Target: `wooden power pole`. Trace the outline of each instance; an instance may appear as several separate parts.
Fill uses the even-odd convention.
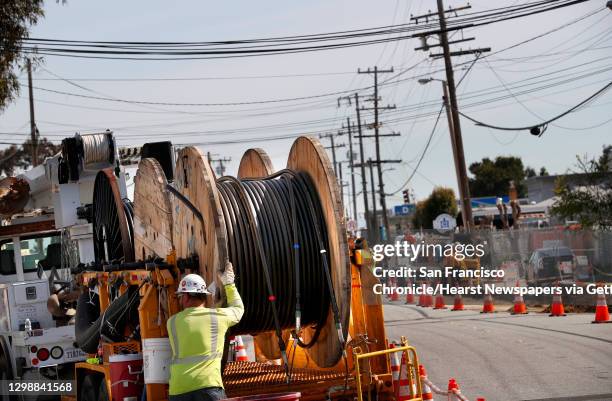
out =
[[[34,102],[33,94],[32,75],[32,71],[31,60],[27,59],[28,84],[29,96],[30,121],[31,137],[31,151],[32,165],[37,167],[38,163],[38,146],[37,129],[35,121]]]

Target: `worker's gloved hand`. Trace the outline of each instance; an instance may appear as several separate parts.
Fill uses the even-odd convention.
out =
[[[223,285],[225,285],[234,284],[235,276],[232,263],[228,261],[227,263],[226,261],[225,269],[220,278]]]

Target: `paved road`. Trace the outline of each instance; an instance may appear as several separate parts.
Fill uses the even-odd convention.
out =
[[[450,377],[456,378],[464,394],[471,400],[482,397],[489,401],[535,400],[540,401],[573,401],[612,400],[612,324],[590,324],[593,314],[577,314],[554,318],[542,313],[531,313],[527,315],[513,316],[506,312],[484,315],[475,310],[456,312],[406,305],[397,302],[385,305],[387,338],[398,339],[403,334],[416,348],[420,359],[426,368],[430,379],[441,388],[445,388]]]

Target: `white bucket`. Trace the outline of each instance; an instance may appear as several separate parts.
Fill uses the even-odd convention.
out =
[[[169,339],[167,338],[151,338],[143,340],[143,358],[144,380],[146,384],[159,383],[169,383],[170,369],[172,354]]]

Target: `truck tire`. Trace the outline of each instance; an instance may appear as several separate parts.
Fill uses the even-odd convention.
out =
[[[89,374],[84,377],[82,382],[80,384],[79,397],[78,401],[98,401],[98,394],[100,382],[101,380],[98,375],[93,374]]]

